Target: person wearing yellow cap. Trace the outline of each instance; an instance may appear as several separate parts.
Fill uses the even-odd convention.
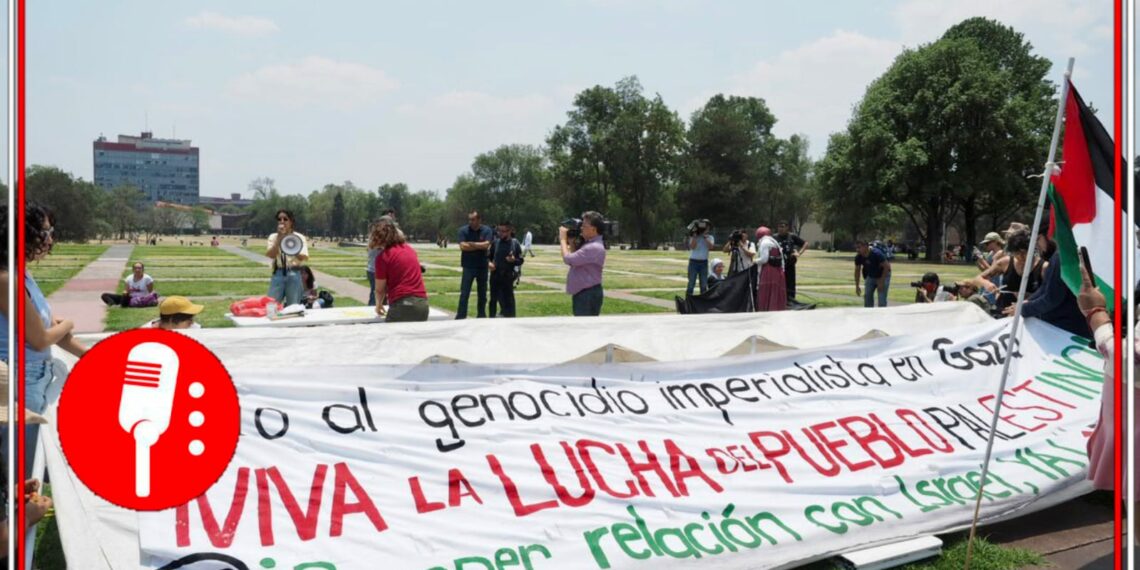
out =
[[[159,305],[160,317],[147,323],[141,328],[156,328],[166,330],[172,330],[196,328],[202,327],[194,321],[195,315],[199,314],[205,307],[201,305],[193,304],[189,299],[183,296],[167,296]]]

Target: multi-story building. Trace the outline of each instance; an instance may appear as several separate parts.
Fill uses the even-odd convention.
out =
[[[233,206],[240,209],[244,209],[254,202],[250,199],[243,199],[240,193],[231,193],[229,198],[209,196],[200,196],[198,203],[201,206],[216,210],[220,209],[225,206]]]
[[[94,181],[96,185],[106,190],[125,185],[134,186],[142,191],[148,202],[162,201],[191,205],[197,204],[199,200],[199,148],[191,146],[191,140],[165,139],[154,138],[152,132],[142,132],[140,137],[118,135],[118,142],[110,142],[101,136],[93,143]]]

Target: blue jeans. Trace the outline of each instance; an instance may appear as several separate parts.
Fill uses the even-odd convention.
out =
[[[42,415],[46,408],[46,395],[52,383],[58,379],[56,377],[66,373],[66,366],[58,359],[43,361],[27,362],[24,386],[26,409]],[[39,425],[25,425],[25,468],[24,479],[31,476],[36,451],[39,441]]]
[[[694,289],[694,282],[699,283],[699,290],[702,295],[706,292],[707,288],[708,268],[708,259],[700,260],[690,259],[688,263],[688,281],[686,293],[687,296],[692,296]]]
[[[267,296],[274,298],[280,303],[284,300],[284,306],[300,303],[302,299],[302,288],[300,271],[294,270],[289,270],[286,272],[278,269],[272,276],[269,290]]]
[[[580,291],[572,296],[572,310],[574,316],[599,316],[604,300],[604,292],[601,284]]]
[[[867,277],[864,278],[864,306],[868,308],[874,307],[875,295],[877,291],[878,303],[879,307],[887,307],[888,292],[890,283],[890,276],[888,275],[883,278],[883,287],[878,289],[878,279]]]
[[[369,283],[369,295],[368,306],[376,306],[375,289],[375,273],[370,271],[366,271],[366,275],[368,279]]]
[[[477,285],[477,318],[486,318],[488,267],[484,265],[480,267],[463,267],[460,295],[456,318],[457,320],[467,318],[468,302],[474,280]]]

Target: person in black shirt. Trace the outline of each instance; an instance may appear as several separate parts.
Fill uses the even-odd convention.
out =
[[[780,246],[784,261],[786,287],[788,300],[794,300],[796,293],[796,266],[798,259],[807,249],[807,245],[804,239],[793,233],[789,233],[789,224],[782,221],[777,223],[777,233],[775,237]]]
[[[456,318],[458,320],[466,318],[472,282],[476,282],[478,295],[477,318],[486,318],[488,271],[488,254],[493,236],[491,228],[480,223],[480,213],[473,210],[468,215],[469,224],[460,228],[458,234],[458,240],[461,251],[461,265],[463,270],[460,295]]]
[[[867,242],[860,240],[856,242],[857,254],[854,261],[855,267],[854,275],[856,295],[864,297],[864,307],[871,308],[875,306],[875,299],[877,291],[878,307],[887,307],[887,302],[891,271],[891,265],[885,254],[878,248],[870,246]],[[860,277],[862,277],[864,287],[860,287]]]
[[[513,231],[510,222],[501,222],[498,226],[498,236],[494,241],[490,249],[490,280],[491,302],[489,314],[491,318],[496,317],[496,303],[501,309],[501,316],[505,318],[513,318],[517,315],[515,309],[514,286],[516,276],[515,269],[523,263],[522,249],[517,239],[513,238]]]

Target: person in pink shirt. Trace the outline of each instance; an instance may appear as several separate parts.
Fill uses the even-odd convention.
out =
[[[575,249],[571,248],[568,238],[568,227],[561,226],[559,236],[563,261],[569,266],[566,284],[566,292],[572,296],[573,316],[599,316],[605,295],[602,286],[602,275],[606,254],[601,233],[605,220],[599,212],[589,211],[582,214],[581,231],[581,245]]]

